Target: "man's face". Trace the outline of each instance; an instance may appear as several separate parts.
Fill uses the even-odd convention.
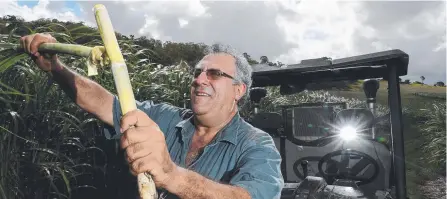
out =
[[[235,59],[230,55],[222,53],[217,54],[206,55],[197,65],[194,69],[201,69],[193,80],[191,88],[191,104],[193,112],[197,115],[201,115],[211,113],[210,115],[219,114],[224,114],[229,113],[238,103],[234,100],[239,98],[240,94],[238,88],[241,85],[235,85],[231,77],[235,77],[236,72]],[[220,71],[221,76],[215,76]]]

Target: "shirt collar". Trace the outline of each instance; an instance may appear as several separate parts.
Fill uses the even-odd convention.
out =
[[[228,124],[224,126],[216,136],[214,140],[211,144],[223,141],[226,141],[231,143],[235,145],[237,144],[237,138],[239,133],[239,129],[241,121],[241,116],[240,118],[239,110],[233,117]],[[185,142],[188,138],[188,140],[192,138],[192,136],[195,131],[195,127],[193,123],[193,119],[194,115],[192,116],[179,122],[176,126],[178,128],[183,129],[180,131],[182,141]]]

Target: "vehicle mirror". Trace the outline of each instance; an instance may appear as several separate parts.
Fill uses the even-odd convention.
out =
[[[379,88],[379,81],[374,79],[368,79],[370,80],[365,80],[363,84],[363,89],[365,94],[368,100],[369,99],[373,99],[375,100],[377,92],[377,91]]]

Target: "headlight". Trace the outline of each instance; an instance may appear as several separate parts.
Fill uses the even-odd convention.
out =
[[[351,126],[346,126],[342,128],[341,127],[339,134],[339,136],[343,139],[347,141],[354,139],[356,137],[357,133],[356,129]]]

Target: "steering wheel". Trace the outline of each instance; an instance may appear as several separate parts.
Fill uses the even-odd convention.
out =
[[[343,150],[339,150],[329,153],[322,157],[318,163],[318,168],[319,172],[326,181],[330,178],[342,179],[346,179],[356,181],[357,186],[367,184],[373,182],[378,176],[380,169],[379,165],[376,160],[367,154],[362,152],[350,149]],[[334,161],[330,158],[341,155],[342,159],[340,163],[342,163],[345,168],[345,172],[343,168],[338,168],[338,172],[332,173],[328,173],[324,171],[322,167],[323,163],[332,161]],[[366,168],[371,163],[374,168],[374,174],[370,177],[357,176],[358,173]],[[347,168],[350,158],[355,158],[360,159],[358,163],[351,168]]]

